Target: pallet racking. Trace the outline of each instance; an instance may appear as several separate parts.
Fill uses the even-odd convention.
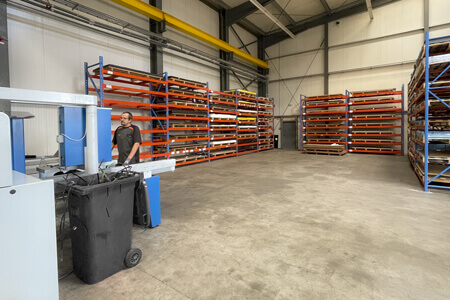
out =
[[[130,111],[134,114],[133,121],[141,128],[142,140],[140,158],[144,160],[155,160],[173,158],[177,160],[177,166],[185,165],[271,149],[273,149],[273,99],[257,97],[255,93],[238,89],[225,92],[220,92],[209,89],[209,84],[167,75],[166,73],[158,75],[113,65],[103,65],[103,58],[99,56],[99,62],[91,65],[85,64],[85,93],[95,92],[99,97],[98,106],[113,108],[111,121],[119,121],[121,111]]]
[[[103,57],[99,57],[99,62],[91,65],[86,62],[84,63],[85,79],[85,93],[94,92],[99,96],[98,106],[112,108],[111,121],[120,121],[120,113],[126,110],[131,112],[135,115],[133,121],[139,125],[143,139],[141,150],[140,158],[153,160],[168,157],[169,146],[167,142],[169,135],[167,77],[166,73],[157,75],[114,65],[103,65]],[[114,158],[118,158],[115,154]]]
[[[300,150],[303,151],[305,145],[318,144],[332,145],[335,144],[344,145],[347,150],[347,134],[348,120],[347,116],[348,112],[347,100],[347,96],[343,94],[337,94],[333,95],[324,95],[307,97],[303,95],[300,96]]]
[[[427,31],[425,42],[415,64],[414,71],[408,86],[408,100],[409,104],[408,113],[408,155],[411,165],[417,176],[424,186],[425,192],[432,188],[450,189],[450,36],[430,39]]]
[[[210,160],[228,157],[236,156],[238,151],[237,142],[237,105],[236,100],[233,94],[220,92],[212,90],[211,89],[209,98],[210,106],[210,135],[211,139],[210,144]]]
[[[171,124],[168,126],[169,134],[170,158],[176,159],[178,166],[209,160],[210,137],[209,126],[210,121],[209,114],[209,92],[208,83],[203,83],[172,76],[168,76],[168,118]]]
[[[236,100],[237,108],[237,139],[238,143],[237,152],[237,156],[244,154],[258,152],[259,135],[258,130],[258,101],[255,93],[239,89],[226,91],[233,94]]]
[[[369,91],[345,92],[348,96],[348,151],[359,153],[392,154],[403,154],[403,145],[404,111],[403,86],[401,92],[394,89]]]
[[[265,97],[258,97],[257,102],[258,100],[258,150],[260,151],[274,149],[274,104],[273,100]]]

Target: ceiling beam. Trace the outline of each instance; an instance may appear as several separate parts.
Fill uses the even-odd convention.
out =
[[[369,15],[370,20],[373,20],[374,19],[372,7],[371,0],[366,0],[366,4]]]
[[[248,0],[254,5],[261,11],[270,19],[279,27],[293,39],[295,38],[295,35],[288,29],[274,16],[264,7],[256,0]]]
[[[231,52],[236,56],[259,67],[266,69],[268,68],[268,63],[250,55],[243,51],[198,28],[171,15],[151,5],[139,0],[109,0],[116,3],[158,22],[164,20],[167,25],[183,33],[193,37],[218,49],[227,52]]]
[[[320,0],[321,3],[325,10],[328,15],[331,15],[331,10],[326,0]]]
[[[272,2],[271,5],[279,11],[281,15],[282,15],[287,18],[290,23],[291,24],[295,24],[295,20],[293,19],[292,18],[278,3],[276,0]],[[324,1],[326,0],[322,0]]]
[[[296,35],[301,32],[305,31],[311,28],[315,27],[347,17],[358,13],[362,13],[367,11],[365,0],[362,0],[348,4],[344,6],[339,10],[329,15],[325,13],[298,22],[294,25],[288,25],[287,27],[290,31]],[[276,30],[264,36],[264,48],[271,46],[289,38],[289,37],[284,31],[280,30]],[[401,0],[372,0],[372,7],[375,8],[395,2]]]
[[[258,27],[251,22],[245,19],[240,20],[235,23],[256,37],[264,34],[264,32]],[[231,7],[227,5],[227,4],[220,0],[200,0],[200,3],[201,2],[209,7],[214,10],[218,12],[222,10],[227,10],[231,9]]]
[[[235,7],[227,10],[227,25],[229,26],[244,18],[257,11],[259,9],[249,1],[247,1],[242,4]],[[260,5],[265,6],[270,3],[274,1],[275,0],[256,0]]]

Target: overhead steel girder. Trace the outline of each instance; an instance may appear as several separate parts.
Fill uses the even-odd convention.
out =
[[[270,4],[272,4],[272,6],[276,8],[282,16],[284,16],[291,24],[295,24],[295,20],[293,20],[291,16],[286,12],[286,10],[279,5],[278,2],[274,1]],[[322,0],[320,1],[324,1],[326,0]]]
[[[331,10],[326,0],[320,0],[321,3],[325,10],[328,15],[331,15]]]
[[[258,8],[250,2],[248,1],[242,4],[235,7],[227,10],[226,13],[226,26],[229,26],[257,11],[258,11]],[[270,3],[274,1],[275,0],[257,0],[261,5],[265,6]]]
[[[251,22],[245,19],[240,20],[235,23],[256,37],[264,34],[264,31],[263,31],[258,27]],[[228,10],[232,8],[221,0],[198,0],[209,7],[214,10],[220,13],[220,11],[224,10]]]
[[[160,10],[153,6],[138,0],[110,0],[116,3],[152,19],[156,21],[160,21],[165,20],[167,25],[204,42],[226,52],[232,52],[235,56],[262,68],[268,68],[268,62],[259,59],[215,37],[161,10]]]
[[[362,0],[343,6],[342,9],[328,16],[327,13],[323,13],[317,16],[299,22],[295,25],[290,25],[286,27],[295,34],[300,33],[314,27],[318,26],[344,18],[355,14],[360,13],[367,11],[367,8],[365,0],[360,1]],[[269,47],[282,41],[289,38],[289,37],[284,31],[278,30],[270,34],[270,33],[264,37],[264,48]],[[375,8],[401,0],[372,0],[372,7]]]

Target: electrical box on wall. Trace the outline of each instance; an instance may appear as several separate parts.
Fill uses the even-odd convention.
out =
[[[73,166],[84,165],[85,161],[86,133],[86,112],[85,108],[79,107],[59,107],[59,133],[58,142],[60,146],[60,166]],[[111,147],[111,109],[107,108],[97,108],[98,153],[98,157],[99,161],[108,162],[112,160]]]

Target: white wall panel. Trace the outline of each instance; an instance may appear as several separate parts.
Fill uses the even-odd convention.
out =
[[[448,5],[449,7],[449,1],[447,0],[431,0],[429,1],[430,5],[430,11],[429,9],[430,17],[430,26],[440,25],[441,24],[450,23],[450,15]]]
[[[450,27],[442,27],[444,28],[439,28],[431,30],[430,31],[430,37],[433,38],[445,36],[449,36],[450,34]],[[417,54],[418,56],[418,53]]]
[[[288,78],[292,77],[310,75],[312,74],[323,73],[324,67],[324,61],[323,57],[324,53],[321,49],[320,51],[310,52],[300,55],[290,56],[280,59],[280,66],[279,71],[282,78]]]
[[[339,26],[334,22],[330,23],[329,30],[329,44],[330,46],[389,35],[412,30],[423,28],[424,13],[423,12],[423,0],[402,0],[377,8],[373,10],[374,19],[370,20],[367,12],[362,13],[346,18],[339,20]]]
[[[330,75],[329,82],[330,93],[345,93],[345,89],[350,91],[383,89],[394,88],[401,89],[402,84],[406,85],[409,81],[410,75],[412,72],[413,64],[406,64],[406,65],[359,71]]]
[[[287,39],[278,44],[272,46],[267,48],[266,51],[269,56],[269,58],[292,54],[319,48],[322,44],[324,39],[324,26],[319,26],[303,32],[297,35],[295,39]]]
[[[412,34],[393,39],[385,39],[359,44],[354,44],[347,46],[335,47],[330,49],[329,54],[329,68],[330,72],[338,70],[343,70],[389,64],[413,60],[418,56],[418,50],[423,42],[423,33],[418,33],[416,34]]]

